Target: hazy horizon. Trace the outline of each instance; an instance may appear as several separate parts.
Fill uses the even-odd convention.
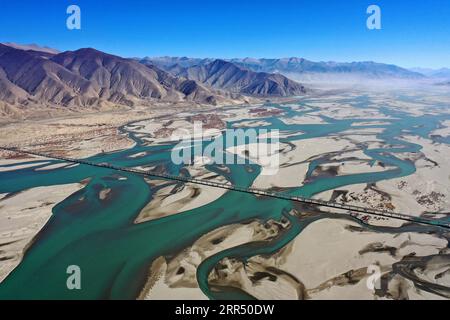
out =
[[[450,27],[447,22],[450,15],[450,3],[446,1],[434,1],[430,3],[412,3],[406,0],[390,1],[385,0],[369,1],[365,0],[333,1],[284,1],[275,6],[267,1],[249,2],[229,1],[225,4],[202,0],[187,3],[177,0],[163,3],[153,1],[131,0],[125,3],[117,0],[106,4],[83,0],[73,3],[65,0],[57,2],[46,0],[37,3],[26,1],[0,3],[0,27],[2,31],[1,42],[35,43],[63,50],[73,50],[85,47],[92,47],[105,52],[125,57],[165,56],[210,57],[226,59],[251,57],[266,58],[299,57],[314,61],[335,61],[339,62],[370,61],[397,65],[408,69],[420,67],[438,69],[450,66]],[[66,25],[66,9],[71,3],[81,7],[81,30],[67,30]],[[377,4],[381,9],[381,30],[369,30],[366,26],[368,5]]]

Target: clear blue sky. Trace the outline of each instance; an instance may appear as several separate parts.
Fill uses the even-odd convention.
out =
[[[211,0],[146,0],[109,1],[85,0],[42,0],[36,1],[0,0],[0,42],[36,43],[66,50],[89,47],[128,57],[158,56],[162,55],[200,57],[288,57],[295,56],[315,60],[353,61],[368,60],[397,64],[406,67],[450,67],[450,0],[421,1],[417,0],[261,0],[229,0],[225,1]],[[66,9],[69,4],[78,4],[82,11],[82,31],[69,31],[66,27]],[[383,30],[371,31],[366,28],[366,9],[371,3],[381,6]]]

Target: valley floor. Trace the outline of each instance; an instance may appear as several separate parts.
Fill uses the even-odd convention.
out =
[[[193,109],[188,106],[146,108],[130,111],[107,112],[33,121],[0,124],[0,146],[14,147],[73,158],[83,158],[133,149],[138,144],[143,148],[126,154],[126,158],[137,163],[136,167],[156,169],[158,165],[146,166],[144,159],[150,156],[149,148],[168,144],[173,133],[181,129],[190,129],[194,121],[201,121],[205,127],[222,131],[229,123],[235,128],[280,128],[279,171],[275,176],[258,175],[250,184],[258,188],[299,193],[317,198],[415,215],[448,219],[450,210],[450,157],[448,109],[429,108],[450,102],[447,96],[427,99],[402,99],[390,94],[354,94],[304,99],[296,102],[267,106],[262,105]],[[156,257],[148,269],[148,281],[142,285],[139,299],[193,299],[208,298],[204,288],[200,286],[197,271],[207,259],[216,257],[225,251],[256,243],[258,247],[273,246],[299,227],[299,222],[309,221],[304,230],[299,230],[287,244],[269,254],[257,254],[244,261],[234,256],[222,256],[206,276],[211,294],[224,288],[236,288],[258,299],[431,299],[450,298],[450,269],[449,232],[406,225],[403,221],[344,212],[328,212],[322,208],[295,208],[277,218],[252,218],[236,223],[225,224],[204,234],[175,255]],[[0,196],[0,283],[19,264],[27,250],[50,219],[55,206],[69,196],[84,188],[89,180],[69,184],[34,188],[14,193],[3,192]],[[134,225],[156,224],[165,219],[181,219],[224,198],[227,192],[213,188],[185,185],[152,179],[145,182],[154,190],[151,201],[135,216]],[[51,164],[47,159],[29,157],[0,150],[0,175],[13,174],[21,170],[50,171],[72,166],[64,163]],[[200,158],[197,163],[185,168],[191,177],[227,183],[231,169],[224,166],[213,172]],[[369,290],[366,284],[373,266],[379,266],[384,287],[378,291]],[[254,148],[233,148],[228,151],[254,160]],[[97,191],[99,201],[107,206],[110,190],[105,186]],[[420,118],[443,116],[434,128],[426,128],[428,122]],[[369,182],[369,176],[382,178]],[[344,182],[332,188],[336,180]],[[265,164],[255,161],[263,170]],[[322,181],[331,185],[323,188]],[[440,290],[426,290],[438,286]]]

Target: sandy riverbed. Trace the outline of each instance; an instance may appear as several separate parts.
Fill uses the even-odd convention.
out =
[[[182,300],[205,299],[205,296],[198,287],[196,276],[196,271],[199,264],[206,258],[226,249],[230,248],[253,241],[261,241],[269,239],[273,237],[277,234],[277,227],[278,223],[271,221],[264,225],[257,221],[244,225],[236,225],[224,226],[205,235],[196,241],[194,245],[186,249],[171,260],[168,260],[162,257],[154,261],[149,270],[149,278],[140,295],[139,299],[156,300],[166,299],[177,300]]]
[[[440,214],[448,214],[450,210],[450,167],[448,160],[450,157],[450,148],[447,144],[433,143],[430,139],[425,139],[415,136],[404,136],[404,140],[421,145],[423,148],[420,153],[414,154],[398,154],[397,157],[408,159],[414,161],[417,171],[410,176],[382,181],[377,183],[373,188],[369,188],[367,184],[360,184],[343,187],[337,190],[346,192],[346,195],[338,197],[336,201],[360,206],[364,206],[404,213],[415,216],[419,216],[425,213],[429,213],[432,216],[440,217]],[[315,198],[329,200],[335,190],[331,190],[316,195]]]
[[[0,195],[0,283],[19,264],[26,250],[30,245],[35,237],[48,221],[52,215],[52,210],[54,206],[75,192],[83,188],[82,184],[75,183],[66,185],[34,188],[15,194],[7,195]]]
[[[210,281],[215,284],[238,287],[259,299],[375,299],[439,299],[443,297],[417,288],[412,281],[393,273],[393,265],[408,256],[423,257],[435,255],[445,250],[448,244],[447,240],[431,235],[411,232],[398,234],[379,233],[359,228],[356,223],[344,220],[324,219],[310,225],[289,245],[276,254],[270,257],[257,256],[249,259],[244,269],[242,262],[232,259],[224,259],[210,276]],[[377,294],[367,284],[373,267],[379,267],[380,275],[392,274],[393,278],[388,278],[387,289]],[[427,281],[449,285],[450,277],[448,276]],[[439,266],[439,270],[443,271],[450,266],[450,260]]]

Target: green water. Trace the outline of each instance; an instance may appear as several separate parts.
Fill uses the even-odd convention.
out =
[[[234,257],[244,260],[254,255],[274,253],[288,244],[310,223],[327,216],[319,215],[305,219],[295,218],[287,214],[294,206],[292,202],[275,199],[258,199],[253,195],[229,191],[217,200],[200,208],[157,220],[135,225],[134,221],[141,209],[150,201],[158,188],[150,187],[141,176],[116,172],[106,169],[80,165],[72,168],[62,168],[49,171],[36,171],[32,168],[0,173],[0,193],[12,193],[40,186],[50,186],[77,182],[90,178],[85,188],[70,196],[55,207],[50,221],[40,233],[20,264],[0,286],[0,299],[135,299],[145,283],[149,267],[154,259],[161,256],[172,256],[192,244],[204,234],[223,226],[257,219],[262,221],[285,218],[290,220],[290,228],[272,241],[247,244],[221,252],[203,261],[197,271],[198,284],[203,291],[211,299],[251,298],[243,292],[226,288],[211,290],[207,280],[208,274],[220,260],[226,257]],[[406,176],[415,172],[414,163],[396,158],[398,152],[420,152],[421,146],[400,140],[399,135],[406,132],[425,137],[439,126],[439,121],[447,119],[442,116],[427,115],[416,118],[401,112],[394,112],[387,107],[381,110],[395,119],[382,126],[358,126],[358,122],[377,119],[337,120],[324,117],[328,124],[306,125],[287,125],[276,118],[263,119],[271,124],[260,128],[275,129],[289,133],[302,132],[288,138],[285,142],[337,134],[348,129],[369,128],[385,128],[384,132],[377,136],[386,142],[387,148],[364,150],[366,155],[395,169],[382,172],[313,179],[301,187],[285,190],[290,194],[309,197],[321,192],[352,184],[367,183]],[[160,146],[147,146],[134,134],[129,135],[137,141],[137,146],[129,150],[95,156],[88,160],[96,162],[106,162],[125,167],[146,166],[157,166],[172,174],[179,174],[183,172],[182,166],[173,165],[170,159],[172,145]],[[229,173],[224,175],[230,182],[243,187],[251,185],[260,172],[260,167],[253,165],[227,165]],[[69,291],[66,286],[66,268],[70,265],[79,265],[82,271],[82,290]],[[285,109],[289,117],[311,113],[319,109],[312,107],[293,111],[289,106],[275,105]],[[370,98],[365,96],[349,98],[344,101],[364,109]],[[111,195],[104,201],[99,200],[99,191],[105,188],[111,188]],[[310,163],[309,173],[327,159],[320,159]],[[133,159],[128,156],[145,151],[147,156]],[[207,169],[223,174],[220,168],[210,165]],[[308,106],[308,100],[297,102],[300,107]],[[228,123],[229,127],[238,122]]]

